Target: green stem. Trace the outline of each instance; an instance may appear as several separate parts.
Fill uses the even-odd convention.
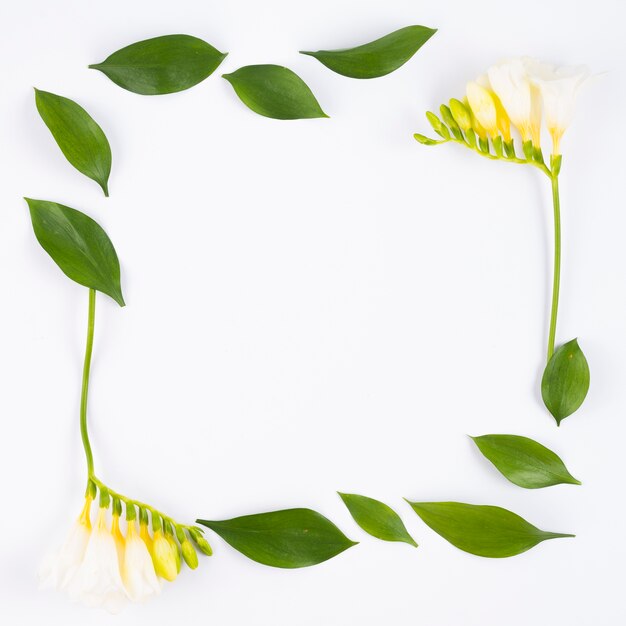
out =
[[[553,173],[551,177],[554,212],[554,266],[552,298],[551,314],[549,332],[547,354],[547,360],[549,361],[554,353],[558,307],[560,283],[561,249],[561,231],[560,204],[558,180],[558,175]]]
[[[464,140],[452,137],[439,143],[445,143],[450,141],[464,145],[483,157],[492,160],[498,160],[512,163],[532,165],[540,170],[549,177],[552,177],[552,173],[548,167],[544,163],[516,157],[503,156],[499,156],[489,153],[484,152],[477,146],[471,146]]]
[[[96,293],[95,289],[89,289],[89,300],[87,334],[83,371],[80,410],[80,432],[86,458],[88,474],[88,493],[93,489],[93,496],[95,496],[95,488],[99,489],[101,493],[107,493],[107,506],[110,498],[117,498],[129,506],[134,506],[142,508],[160,517],[174,526],[179,526],[184,529],[197,528],[190,526],[178,524],[174,519],[164,514],[148,504],[127,497],[109,488],[95,476],[93,456],[88,432],[87,417],[88,396],[90,372],[93,346],[95,323]]]
[[[88,476],[91,480],[94,474],[94,467],[93,456],[91,446],[89,439],[87,423],[87,412],[89,381],[94,336],[95,318],[96,290],[89,288],[89,300],[88,319],[87,336],[83,369],[80,411],[80,426],[81,436],[87,463]]]

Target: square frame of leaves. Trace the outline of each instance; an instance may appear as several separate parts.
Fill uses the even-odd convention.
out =
[[[67,592],[76,601],[118,612],[128,600],[140,602],[161,592],[160,580],[175,581],[184,563],[192,570],[199,564],[196,550],[210,556],[212,552],[203,527],[212,530],[236,550],[260,564],[293,569],[319,564],[356,545],[336,525],[315,510],[299,508],[248,515],[226,520],[197,519],[196,524],[182,524],[155,507],[113,490],[96,475],[87,418],[89,384],[95,327],[96,295],[99,291],[124,306],[119,261],[112,242],[100,225],[83,212],[54,202],[27,198],[33,229],[41,246],[69,278],[88,289],[87,335],[82,380],[79,426],[88,470],[83,508],[62,547],[43,562],[40,574],[43,585]],[[564,109],[569,114],[574,94],[586,74],[519,59],[490,68],[488,75],[468,84],[465,100],[453,100],[441,107],[441,119],[428,111],[427,117],[440,140],[414,135],[422,145],[456,142],[489,159],[532,165],[551,179],[554,204],[555,234],[554,280],[547,362],[542,384],[543,399],[558,423],[582,405],[589,383],[588,365],[575,339],[554,350],[560,279],[560,209],[558,179],[562,159],[559,148],[565,126]],[[141,95],[161,95],[189,89],[211,75],[227,56],[206,42],[190,35],[167,35],[131,44],[89,68],[97,69],[122,88]],[[517,555],[546,540],[574,535],[544,531],[502,507],[452,502],[408,502],[424,523],[457,548],[478,556],[499,558]],[[107,197],[112,158],[110,145],[103,130],[80,105],[66,97],[35,89],[37,110],[70,164],[97,183]],[[246,106],[259,115],[282,120],[327,117],[308,85],[290,69],[275,65],[250,65],[223,76]],[[580,485],[557,454],[537,442],[522,436],[493,434],[472,438],[481,453],[509,482],[529,490],[561,484]],[[354,48],[305,52],[336,73],[359,80],[384,76],[403,66],[437,31],[414,24]],[[381,540],[417,545],[398,514],[385,503],[359,494],[338,493],[361,530]],[[549,168],[544,161],[540,141],[541,105],[554,143]],[[523,154],[517,155],[510,126],[520,130]],[[97,499],[98,513],[92,525],[91,507]]]

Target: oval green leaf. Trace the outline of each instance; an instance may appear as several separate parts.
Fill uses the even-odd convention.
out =
[[[457,548],[478,556],[494,558],[502,558],[514,556],[527,551],[541,542],[550,539],[568,537],[574,537],[574,535],[542,531],[511,511],[496,506],[474,505],[456,502],[409,502],[416,513],[429,527]]]
[[[357,524],[367,533],[381,540],[396,542],[404,542],[416,547],[418,545],[408,532],[400,516],[389,506],[377,500],[362,495],[338,493]]]
[[[113,245],[106,233],[95,221],[80,211],[52,202],[26,198],[30,211],[33,228],[37,239],[44,249],[67,276],[81,285],[97,290],[110,296],[121,306],[125,304],[122,294],[120,280],[120,265]]]
[[[578,344],[577,339],[573,339],[557,349],[548,363],[543,373],[541,388],[544,403],[559,425],[562,420],[576,411],[582,404],[588,392],[590,381],[590,374],[587,361]]]
[[[352,48],[347,49],[311,51],[301,51],[301,53],[315,58],[331,70],[344,76],[360,79],[369,79],[384,76],[396,70],[408,61],[434,34],[437,30],[417,25],[413,25],[398,30],[369,43]]]
[[[288,68],[276,65],[249,65],[241,68],[232,73],[222,75],[233,87],[240,100],[253,111],[263,116],[284,120],[320,118],[328,117],[321,108],[317,100],[308,86],[298,75]]]
[[[559,484],[568,484],[581,485],[579,481],[572,476],[559,456],[541,444],[529,438],[514,435],[498,434],[491,434],[471,438],[481,452],[509,481],[523,488],[532,489],[542,488]]]
[[[35,89],[35,98],[37,110],[69,163],[84,175],[98,183],[107,197],[108,195],[108,181],[111,169],[111,163],[112,159],[110,145],[102,129],[80,105],[70,99],[48,92]]]
[[[160,95],[178,92],[191,88],[210,76],[228,54],[219,51],[206,42],[193,36],[177,34],[157,37],[132,44],[113,53],[103,62],[88,66],[102,72],[120,87],[141,95]]]
[[[256,562],[277,568],[298,568],[312,566],[328,560],[356,544],[345,536],[330,520],[313,510],[302,508],[296,508],[239,517],[222,521],[198,520],[196,521],[214,531],[235,549]]]

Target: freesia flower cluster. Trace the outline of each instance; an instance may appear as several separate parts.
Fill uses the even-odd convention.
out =
[[[67,592],[71,599],[91,607],[101,607],[113,613],[119,612],[128,601],[143,602],[161,592],[161,580],[174,581],[180,572],[183,560],[192,570],[198,566],[198,558],[194,544],[203,554],[211,555],[212,551],[200,528],[182,526],[150,507],[124,499],[126,511],[126,535],[123,534],[120,519],[122,508],[121,496],[111,496],[108,491],[101,489],[97,514],[93,526],[91,515],[92,504],[96,494],[94,484],[90,483],[82,511],[60,550],[46,558],[40,569],[41,586]]]
[[[424,145],[435,145],[452,141],[466,146],[486,158],[536,166],[551,180],[554,217],[554,256],[551,305],[547,347],[547,361],[542,379],[541,388],[544,403],[558,424],[578,409],[586,396],[589,385],[589,368],[585,357],[575,339],[556,348],[556,332],[559,303],[561,263],[561,217],[559,179],[562,163],[561,140],[572,119],[577,92],[589,75],[587,67],[559,67],[526,57],[508,60],[490,67],[487,73],[468,83],[464,99],[453,99],[440,107],[441,118],[429,111],[426,115],[432,127],[441,139],[435,140],[420,134],[414,134],[415,139]],[[552,139],[552,151],[548,165],[544,160],[542,145],[542,131],[545,126]],[[515,148],[515,134],[521,139],[521,153]]]
[[[490,67],[487,73],[468,83],[464,100],[453,99],[446,105],[440,106],[441,119],[431,112],[426,113],[429,121],[442,140],[436,141],[420,135],[415,135],[416,140],[429,145],[451,141],[462,143],[486,156],[543,165],[541,138],[543,122],[551,137],[553,161],[561,155],[561,139],[572,118],[576,93],[589,74],[587,67],[558,67],[527,57],[512,59]],[[512,129],[517,130],[521,139],[523,156],[516,154]]]

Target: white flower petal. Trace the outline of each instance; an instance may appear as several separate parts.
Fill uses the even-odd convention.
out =
[[[529,140],[531,136],[532,98],[531,87],[524,64],[522,59],[512,59],[490,67],[488,71],[488,77],[492,88],[498,97],[508,116],[521,133],[524,141]]]
[[[61,590],[67,587],[82,562],[90,537],[91,531],[84,523],[76,522],[72,528],[65,542],[59,551],[46,556],[42,562],[39,571],[40,588]]]
[[[99,509],[98,520],[89,540],[82,563],[70,582],[68,589],[70,596],[73,600],[92,607],[102,607],[113,612],[120,610],[127,599],[127,595],[121,578],[118,554],[114,538],[106,526],[105,509]]]
[[[540,90],[544,106],[546,125],[551,132],[558,132],[562,134],[571,122],[577,93],[579,88],[589,75],[589,71],[585,66],[571,67],[563,67],[549,70],[544,67],[534,65],[529,73],[530,79]]]
[[[156,575],[152,559],[146,544],[137,533],[135,527],[135,522],[129,523],[122,573],[123,581],[130,599],[136,602],[142,602],[161,592],[161,585]]]

